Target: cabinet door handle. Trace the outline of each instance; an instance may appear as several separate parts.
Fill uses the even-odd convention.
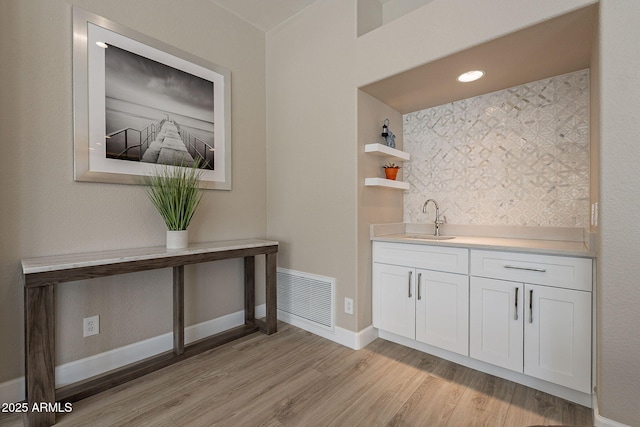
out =
[[[542,273],[546,272],[546,269],[542,268],[525,267],[508,265],[504,265],[504,268],[508,269],[512,269],[529,271],[538,272],[542,272]]]
[[[421,282],[421,277],[422,273],[418,273],[417,282],[417,299],[420,300],[421,300],[421,290],[420,286]]]
[[[533,323],[533,290],[530,290],[529,304],[530,314],[530,318],[529,323]]]
[[[408,298],[412,298],[411,287],[412,271],[409,271],[408,278]]]
[[[515,309],[514,320],[518,320],[518,299],[519,287],[516,287],[515,290]]]

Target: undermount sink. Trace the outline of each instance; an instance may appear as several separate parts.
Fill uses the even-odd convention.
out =
[[[411,234],[413,235],[408,235],[405,237],[409,239],[428,240],[448,240],[453,239],[456,237],[454,236],[440,236],[424,234]]]

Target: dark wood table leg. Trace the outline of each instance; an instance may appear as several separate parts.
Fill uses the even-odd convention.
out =
[[[173,350],[174,354],[179,355],[183,354],[185,349],[184,338],[184,266],[173,267]]]
[[[277,332],[277,274],[276,270],[277,262],[277,252],[266,254],[266,333],[269,335]]]
[[[244,301],[245,325],[255,325],[255,256],[244,257]]]
[[[55,424],[55,411],[31,411],[34,404],[47,403],[51,408],[55,402],[55,312],[54,295],[54,284],[42,286],[25,288],[24,302],[25,308],[24,316],[25,322],[25,359],[26,397],[29,407],[29,411],[27,415],[27,425],[32,426],[50,426]]]

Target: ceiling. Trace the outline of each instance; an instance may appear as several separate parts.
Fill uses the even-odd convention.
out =
[[[301,11],[316,0],[210,0],[210,1],[261,30],[267,32],[278,25]]]
[[[403,114],[499,90],[578,70],[589,68],[594,31],[597,20],[597,5],[592,5],[460,52],[360,88]],[[484,70],[484,78],[471,83],[459,83],[456,79],[461,73],[475,69]]]
[[[316,0],[210,0],[210,1],[259,29],[265,32],[267,32],[298,13]],[[378,0],[382,4],[386,3],[392,0]]]

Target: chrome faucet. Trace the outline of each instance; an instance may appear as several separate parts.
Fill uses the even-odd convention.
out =
[[[433,202],[433,203],[435,207],[435,221],[434,223],[435,227],[435,231],[434,235],[436,236],[440,236],[440,231],[439,226],[444,223],[444,221],[440,221],[440,215],[439,206],[435,199],[428,199],[423,205],[423,213],[426,213],[427,205],[428,207],[429,202]]]

